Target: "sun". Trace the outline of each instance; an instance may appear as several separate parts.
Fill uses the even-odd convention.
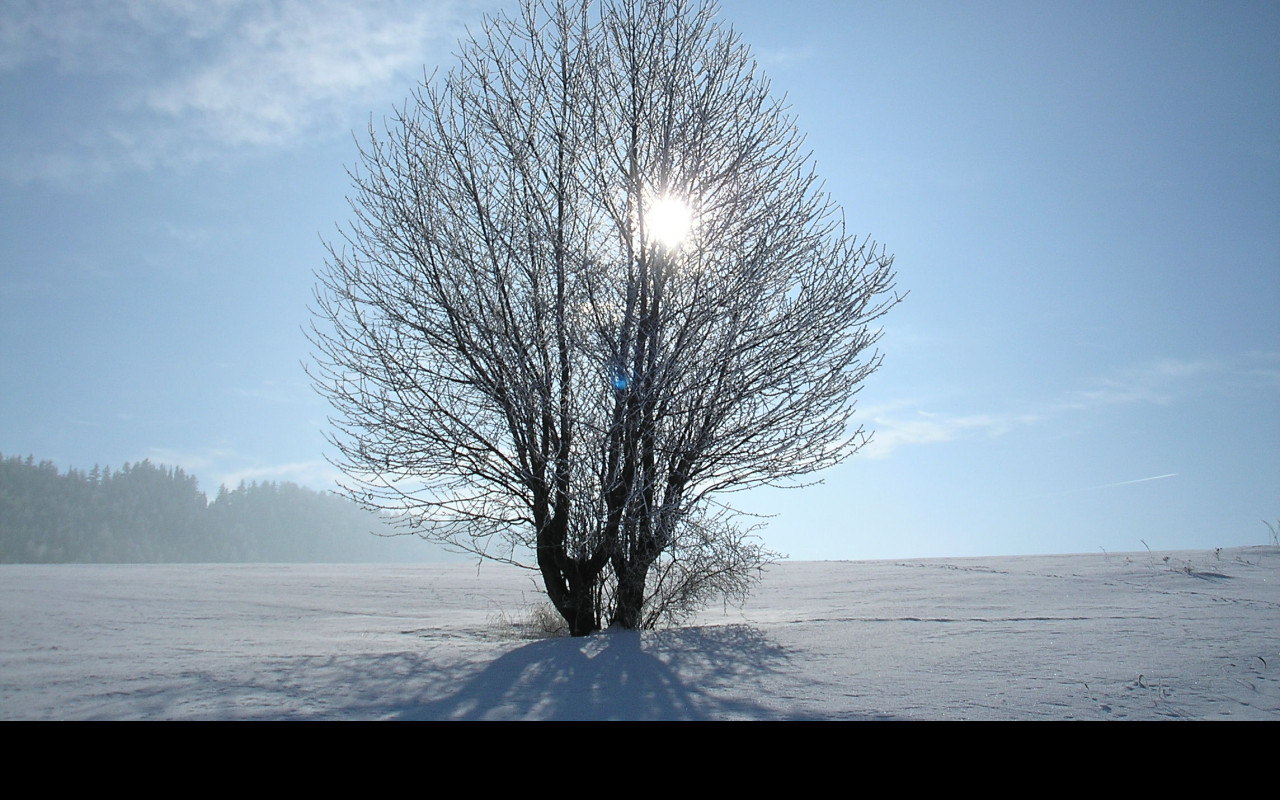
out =
[[[652,237],[667,249],[674,249],[682,242],[692,228],[692,213],[687,204],[679,198],[667,195],[656,199],[651,202],[645,214],[645,225]]]

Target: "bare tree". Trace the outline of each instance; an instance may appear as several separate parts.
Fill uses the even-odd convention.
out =
[[[351,493],[367,505],[396,513],[405,527],[487,557],[538,568],[550,599],[578,636],[612,624],[634,629],[686,613],[714,596],[742,597],[769,554],[714,495],[761,485],[787,485],[846,458],[866,440],[851,419],[859,384],[881,364],[871,323],[896,302],[890,256],[847,233],[841,211],[820,188],[800,134],[735,32],[715,18],[715,4],[688,0],[525,0],[520,16],[491,18],[461,46],[460,62],[444,79],[427,81],[379,135],[372,127],[354,176],[353,223],[333,247],[317,293],[313,379],[335,408],[333,441]]]

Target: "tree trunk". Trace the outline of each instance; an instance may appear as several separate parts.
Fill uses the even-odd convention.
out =
[[[589,584],[569,591],[565,608],[561,609],[561,613],[568,623],[571,636],[586,636],[599,630],[598,615],[595,607],[594,586]]]
[[[562,570],[557,566],[544,563],[541,568],[544,583],[548,595],[556,609],[566,621],[572,636],[586,636],[600,629],[599,614],[596,606],[595,579],[584,578],[582,566],[576,562],[571,562],[569,570]]]
[[[613,613],[610,621],[610,625],[633,630],[641,628],[643,624],[643,604],[647,579],[648,565],[641,567],[630,565],[629,569],[619,572],[617,590]]]

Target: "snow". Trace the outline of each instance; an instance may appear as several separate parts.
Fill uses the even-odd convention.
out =
[[[606,633],[583,639],[523,639],[514,625],[544,600],[527,573],[510,567],[458,565],[0,565],[0,719],[1280,719],[1280,547],[1250,547],[1210,551],[849,562],[784,562],[771,568],[747,606],[707,611],[685,627],[659,631]]]

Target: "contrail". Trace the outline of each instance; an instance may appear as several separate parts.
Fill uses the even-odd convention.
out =
[[[1152,481],[1175,477],[1179,474],[1177,473],[1169,473],[1160,475],[1124,481],[1117,482],[1090,488],[1093,489],[1101,489]]]
[[[1136,479],[1116,482],[1103,485],[1064,490],[1047,496],[1063,496],[1086,492],[1095,491],[1122,486],[1166,479],[1178,476],[1178,472],[1159,475]]]

